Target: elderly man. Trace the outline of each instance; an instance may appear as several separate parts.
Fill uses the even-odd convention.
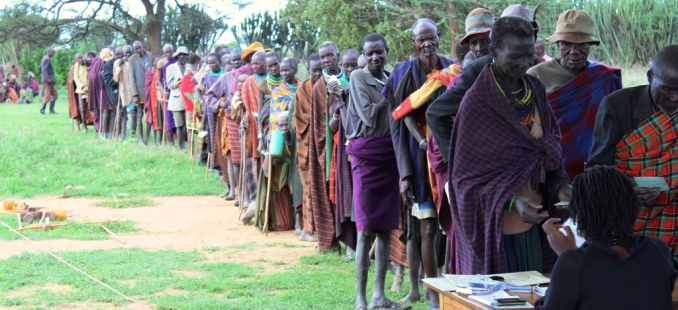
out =
[[[438,266],[436,253],[438,229],[437,215],[433,202],[433,195],[428,175],[427,156],[425,149],[426,139],[417,140],[410,132],[405,120],[391,121],[390,127],[397,160],[400,179],[400,191],[403,201],[408,207],[408,215],[404,220],[410,223],[406,227],[411,228],[408,232],[407,252],[411,287],[410,292],[402,301],[413,301],[419,299],[419,265],[422,261],[427,277],[438,277]],[[429,19],[419,19],[412,26],[412,41],[419,52],[419,57],[397,64],[384,88],[382,93],[394,108],[400,106],[408,96],[419,89],[434,70],[441,70],[449,67],[452,62],[438,54],[439,32],[435,23]],[[432,292],[428,294],[430,299],[432,308],[438,308],[438,295]]]
[[[90,64],[90,69],[88,77],[88,91],[87,95],[89,112],[93,114],[95,130],[101,135],[105,132],[103,124],[103,115],[102,111],[104,107],[110,107],[110,103],[106,91],[102,75],[105,63],[104,58],[109,59],[113,57],[109,48],[104,48],[100,53],[100,57],[96,57],[96,54],[92,53],[87,54],[86,59]]]
[[[79,114],[78,103],[78,97],[76,92],[77,88],[75,80],[75,76],[80,66],[81,58],[82,60],[81,54],[77,53],[74,57],[74,63],[71,67],[67,81],[67,92],[69,108],[69,117],[75,122],[77,122],[79,132],[81,129],[81,119]]]
[[[179,138],[179,145],[180,149],[185,149],[186,133],[185,103],[181,95],[180,86],[185,71],[185,67],[189,53],[186,47],[182,46],[173,54],[173,58],[177,60],[174,63],[167,67],[166,76],[166,84],[170,91],[168,103],[168,110],[171,111],[173,122],[177,130]]]
[[[128,59],[133,55],[132,46],[126,45],[122,47],[124,58],[117,59],[114,64],[113,79],[118,83],[119,99],[118,107],[116,108],[117,116],[114,130],[116,135],[120,133],[124,141],[126,138],[128,108],[132,101],[133,85],[130,80],[130,72]]]
[[[129,73],[132,93],[132,100],[134,104],[134,108],[131,112],[132,116],[132,136],[134,137],[136,129],[138,129],[141,142],[148,145],[148,135],[144,139],[143,130],[143,117],[145,101],[145,74],[149,68],[153,67],[153,59],[152,55],[145,51],[143,45],[140,41],[134,41],[132,45],[135,52],[135,54],[130,57],[128,62],[130,69]]]
[[[466,33],[464,37],[460,41],[460,46],[469,45],[470,51],[465,55],[459,55],[458,57],[463,60],[464,64],[469,63],[478,58],[489,54],[489,35],[494,19],[494,15],[488,10],[481,8],[476,8],[469,13],[465,21]]]
[[[352,260],[355,252],[357,241],[357,234],[355,222],[351,220],[352,216],[353,198],[351,171],[351,167],[348,157],[346,145],[347,140],[345,135],[347,119],[347,105],[349,101],[349,87],[332,95],[336,103],[327,106],[329,134],[328,138],[332,139],[333,145],[331,155],[329,179],[329,194],[330,200],[335,207],[335,232],[337,239],[346,245],[346,260]],[[358,61],[361,54],[354,49],[347,49],[342,52],[341,59],[341,67],[343,75],[350,81],[351,73],[359,68]]]
[[[336,236],[334,216],[334,208],[329,199],[329,178],[332,164],[331,157],[334,141],[331,135],[328,122],[328,107],[335,106],[337,99],[337,93],[348,87],[348,79],[341,70],[339,64],[339,53],[337,45],[327,40],[319,46],[319,55],[323,69],[323,78],[319,79],[313,86],[310,123],[309,128],[309,150],[308,155],[310,166],[310,183],[306,195],[310,195],[311,206],[305,207],[304,214],[304,222],[310,224],[304,228],[316,230],[308,232],[314,233],[318,241],[318,250],[322,252],[330,249],[337,250],[339,246]]]
[[[601,43],[594,36],[594,22],[589,14],[583,11],[573,9],[561,13],[557,22],[555,34],[545,40],[557,44],[560,51],[560,57],[540,64],[529,69],[527,73],[537,77],[545,84],[548,99],[560,126],[562,135],[561,144],[563,151],[563,160],[571,180],[582,172],[593,142],[593,135],[594,119],[603,98],[614,91],[622,88],[620,70],[587,60],[591,46]]]
[[[41,80],[43,85],[43,89],[44,95],[41,101],[42,106],[41,107],[40,114],[45,114],[45,109],[48,102],[50,103],[50,114],[57,114],[54,110],[55,105],[58,95],[55,85],[56,81],[54,71],[52,65],[51,59],[54,55],[56,51],[52,48],[49,48],[46,55],[42,59],[40,64]]]
[[[478,58],[470,63],[469,65],[465,64],[460,80],[450,89],[431,103],[426,112],[426,120],[438,146],[445,162],[449,160],[452,125],[451,117],[455,116],[462,100],[466,92],[474,83],[477,77],[487,64],[492,63],[492,58],[489,54]],[[505,9],[501,16],[512,16],[519,17],[532,22],[536,39],[539,28],[537,22],[532,20],[532,15],[528,7],[524,5],[511,5]]]
[[[296,164],[302,184],[302,197],[301,201],[295,200],[296,213],[297,223],[303,223],[302,227],[300,226],[296,227],[295,232],[299,236],[301,241],[318,242],[313,233],[314,230],[312,218],[308,219],[303,215],[308,212],[312,212],[312,203],[310,199],[310,174],[309,141],[310,135],[309,128],[311,120],[312,92],[314,84],[323,77],[322,66],[318,53],[312,53],[307,60],[307,67],[310,77],[301,84],[295,96],[295,104],[293,114],[293,128],[297,143],[296,146]]]
[[[120,106],[119,88],[119,84],[117,80],[115,80],[114,75],[115,64],[118,59],[124,59],[124,53],[122,48],[118,46],[115,50],[115,57],[111,57],[110,50],[108,55],[101,55],[105,62],[102,77],[110,105],[108,107],[103,106],[104,131],[107,138],[111,138],[117,135],[117,122],[116,122],[118,110]]]
[[[217,128],[217,124],[214,118],[218,116],[220,112],[230,106],[231,98],[230,89],[233,77],[233,73],[228,73],[224,74],[220,63],[218,54],[214,53],[207,56],[207,64],[209,68],[209,72],[195,89],[195,96],[202,105],[203,114],[202,119],[202,126],[207,126],[209,134],[206,138],[212,148],[208,148],[214,157],[221,156],[221,147],[220,132]],[[214,158],[211,162],[218,162]],[[226,167],[221,170],[227,172]],[[222,194],[224,198],[227,196]]]
[[[386,298],[384,288],[390,248],[391,231],[399,228],[400,210],[397,163],[390,131],[390,123],[389,106],[381,94],[388,78],[387,73],[384,69],[388,55],[388,47],[384,37],[377,33],[370,33],[363,40],[362,49],[368,64],[366,68],[354,71],[351,75],[349,87],[350,99],[341,113],[346,117],[345,136],[349,142],[345,152],[351,156],[352,175],[346,177],[352,180],[354,186],[351,201],[354,206],[356,225],[358,234],[356,260],[357,293],[356,308],[366,310],[368,305],[366,294],[367,280],[370,266],[369,255],[372,242],[375,238],[375,258],[376,268],[372,298],[369,304],[371,308],[381,307],[386,308],[401,308],[401,305]],[[337,114],[333,114],[333,119],[338,119]]]
[[[166,86],[166,68],[177,60],[173,59],[174,49],[172,45],[168,44],[163,46],[163,53],[164,57],[159,60],[156,65],[157,73],[158,76],[156,84],[159,94],[158,103],[156,109],[157,122],[160,128],[163,143],[173,137],[167,134],[166,130],[170,130],[170,126],[169,122],[172,122],[171,126],[173,129],[173,121],[171,115],[167,109],[167,101],[169,98],[169,90]],[[170,114],[168,118],[168,114]]]
[[[659,238],[667,242],[672,252],[674,259],[678,259],[678,198],[674,197],[678,183],[678,167],[675,162],[678,151],[678,145],[675,138],[677,130],[673,120],[678,110],[678,45],[667,45],[658,51],[647,74],[649,85],[639,86],[616,91],[604,98],[597,113],[593,137],[593,144],[586,167],[589,168],[598,165],[613,165],[630,177],[659,177],[669,185],[669,191],[662,191],[655,188],[635,187],[641,206],[635,229],[639,234]]]
[[[87,52],[83,58],[81,59],[74,72],[74,81],[76,85],[76,92],[78,104],[79,112],[80,122],[84,127],[84,132],[87,133],[88,131],[87,124],[90,120],[88,116],[87,107],[87,95],[88,91],[89,79],[89,69],[91,60],[97,56],[92,52]]]
[[[242,120],[242,125],[245,130],[244,144],[246,156],[244,169],[245,181],[243,184],[244,190],[244,201],[248,207],[247,212],[242,219],[245,225],[253,218],[256,207],[257,189],[257,178],[260,167],[260,153],[258,148],[259,142],[263,140],[264,136],[259,126],[260,118],[259,102],[260,102],[261,91],[258,86],[263,81],[266,79],[266,54],[263,50],[255,52],[251,57],[251,64],[254,74],[246,79],[241,90],[242,101],[245,108],[245,114]],[[235,86],[237,87],[237,81],[234,81]]]

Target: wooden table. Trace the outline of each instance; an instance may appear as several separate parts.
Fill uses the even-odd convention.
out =
[[[441,287],[432,283],[437,280],[448,281],[441,277],[440,278],[430,279],[424,279],[424,285],[433,290],[439,293],[440,303],[440,310],[482,310],[497,309],[486,305],[470,300],[464,295],[449,291],[446,287]],[[533,306],[536,301],[542,297],[533,293],[524,293],[508,292],[509,295],[518,296],[524,299]],[[678,310],[678,280],[672,293],[673,307],[674,310]],[[524,308],[511,308],[514,309],[533,309],[533,307],[526,307]]]

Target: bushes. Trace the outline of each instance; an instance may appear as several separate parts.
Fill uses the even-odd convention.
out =
[[[67,79],[70,72],[70,68],[74,63],[74,56],[77,51],[70,49],[61,49],[56,51],[52,59],[52,64],[56,79],[56,83],[59,85],[64,85],[67,83]],[[39,68],[41,60],[46,54],[46,49],[35,49],[37,50],[24,51],[23,56],[20,63],[24,70],[24,74],[27,74],[29,70],[34,73],[38,82],[41,82],[41,76]]]

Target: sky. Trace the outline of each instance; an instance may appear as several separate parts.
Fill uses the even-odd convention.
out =
[[[237,8],[230,0],[201,0],[197,1],[191,0],[178,0],[180,4],[191,3],[201,3],[209,7],[220,11],[225,14],[229,14],[231,19],[227,21],[228,26],[238,25],[247,17],[254,13],[269,11],[273,12],[283,8],[287,0],[246,0],[253,3],[238,13]],[[121,0],[122,4],[130,8],[130,13],[135,16],[145,14],[145,11],[139,0]],[[230,31],[227,31],[217,43],[222,44],[228,43],[234,40]],[[10,6],[16,2],[13,0],[0,0],[0,9]],[[176,0],[165,0],[169,4],[174,4]],[[212,10],[206,9],[208,13]],[[53,1],[45,1],[50,3]],[[34,0],[28,0],[32,2]]]

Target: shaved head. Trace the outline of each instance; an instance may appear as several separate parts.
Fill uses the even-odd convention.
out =
[[[671,45],[667,45],[661,48],[657,53],[654,58],[652,62],[652,70],[656,72],[658,70],[666,69],[678,71],[678,45],[673,44]]]

